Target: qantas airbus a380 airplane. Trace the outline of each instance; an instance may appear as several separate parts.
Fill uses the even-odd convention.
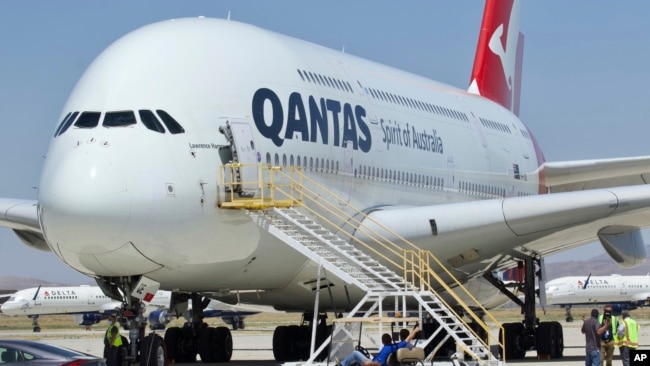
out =
[[[487,1],[469,88],[460,89],[347,54],[234,21],[204,18],[175,19],[148,25],[127,34],[103,51],[84,73],[69,98],[56,125],[44,165],[37,201],[0,199],[0,225],[12,228],[26,245],[51,252],[75,270],[94,277],[109,297],[134,291],[143,281],[174,293],[172,301],[181,302],[203,294],[272,305],[279,309],[301,311],[313,308],[318,265],[258,226],[244,210],[223,209],[231,188],[219,184],[220,165],[229,163],[301,166],[305,175],[334,191],[342,203],[349,203],[422,249],[430,251],[482,301],[488,301],[502,285],[490,273],[524,264],[527,293],[525,322],[505,329],[509,357],[521,357],[535,345],[534,273],[544,257],[598,239],[614,261],[629,268],[646,260],[646,251],[639,231],[650,223],[650,188],[644,184],[650,171],[650,157],[546,163],[535,138],[518,117],[524,37],[519,33],[519,1]],[[176,330],[166,345],[190,343],[194,348],[173,351],[214,361],[229,361],[232,349],[230,334],[212,329],[201,332],[200,340]],[[320,300],[324,307],[347,309],[365,294],[335,278],[328,278],[331,296]],[[288,337],[273,343],[278,355],[291,342],[304,343],[304,339]],[[139,297],[124,298],[133,314],[138,312]],[[253,188],[243,187],[242,198],[260,193]],[[324,216],[341,224],[341,232],[356,233],[335,218]],[[132,331],[142,326],[126,313]],[[152,337],[142,347],[161,344]],[[486,280],[495,284],[495,289],[485,289]]]

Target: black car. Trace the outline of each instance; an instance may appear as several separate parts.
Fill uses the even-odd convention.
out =
[[[70,349],[57,346],[41,342],[26,340],[0,340],[0,366],[22,364],[22,365],[69,366],[106,366],[105,359]]]

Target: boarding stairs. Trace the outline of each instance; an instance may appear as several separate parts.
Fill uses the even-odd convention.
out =
[[[342,202],[335,197],[328,204],[323,193],[326,188],[320,187],[318,193],[306,188],[305,180],[309,179],[301,174],[299,179],[284,174],[281,167],[269,167],[270,171],[260,173],[260,191],[267,192],[256,198],[231,196],[230,202],[222,203],[223,207],[243,208],[255,223],[336,277],[361,289],[366,295],[344,318],[366,317],[384,312],[383,304],[393,298],[397,307],[400,298],[406,314],[406,299],[411,298],[418,303],[420,318],[431,317],[439,326],[420,346],[425,347],[444,331],[446,335],[428,354],[424,362],[432,361],[440,347],[450,338],[454,340],[458,351],[472,358],[475,364],[501,364],[500,360],[490,352],[490,335],[486,325],[454,292],[435,272],[429,263],[432,258],[437,261],[430,252],[423,251],[413,245],[388,247],[382,234],[371,234],[365,224],[357,218],[360,212],[350,213],[348,209],[335,213]],[[488,336],[484,341],[461,316],[433,291],[434,280],[462,306],[465,313],[481,326]],[[380,237],[370,246],[360,241],[346,230],[339,230],[335,233],[323,224],[337,228],[329,219],[334,216],[352,226],[355,232],[371,237]],[[332,335],[316,349],[312,348],[309,360],[299,363],[303,365],[316,364],[316,358],[329,345]],[[399,259],[385,257],[383,253],[389,252],[396,253],[395,247],[399,248]],[[400,275],[388,266],[402,270],[405,275]],[[369,255],[370,251],[381,258],[381,262]],[[241,164],[233,164],[233,168],[241,169]],[[328,212],[329,218],[321,216],[322,212]],[[245,183],[231,181],[232,185]],[[381,252],[374,248],[384,246]],[[230,172],[222,176],[235,176]],[[327,207],[314,208],[316,204]],[[229,185],[222,180],[220,184]],[[282,179],[290,181],[281,183]],[[459,288],[465,289],[458,283]]]
[[[266,210],[249,210],[248,214],[259,225],[273,235],[324,268],[328,272],[348,283],[356,286],[368,294],[345,316],[351,318],[360,316],[367,317],[376,311],[382,312],[381,306],[385,299],[408,297],[417,300],[422,310],[441,325],[424,343],[425,346],[442,331],[446,331],[447,336],[438,346],[442,346],[449,337],[453,338],[462,350],[476,360],[485,361],[494,358],[489,349],[468,326],[431,291],[419,291],[413,284],[406,282],[404,278],[337,235],[295,208],[274,208]],[[328,344],[328,339],[303,364],[310,364]],[[432,361],[438,348],[434,348],[425,361]]]

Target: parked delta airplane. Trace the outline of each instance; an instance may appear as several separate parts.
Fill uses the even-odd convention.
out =
[[[584,277],[574,276],[557,278],[546,283],[546,304],[551,305],[559,305],[566,309],[566,321],[570,323],[573,319],[570,310],[573,305],[598,305],[611,304],[615,314],[619,314],[623,310],[632,310],[638,307],[650,305],[650,275],[640,276],[623,276],[619,275],[603,276],[590,276]]]
[[[0,306],[2,313],[8,315],[25,315],[33,319],[34,332],[40,332],[38,321],[39,315],[73,314],[75,322],[82,326],[90,326],[98,323],[110,315],[118,312],[123,302],[112,299],[105,295],[98,286],[79,286],[39,287],[20,290],[10,296],[8,300]],[[220,317],[226,323],[232,325],[233,329],[243,329],[245,325],[244,321],[245,317],[264,311],[264,308],[244,305],[230,305],[211,299],[204,311],[204,317]],[[148,314],[149,324],[152,329],[164,329],[171,319],[174,311],[170,311],[171,291],[157,291],[154,297],[145,303],[147,307],[151,309]],[[189,320],[190,315],[188,311],[177,314]]]
[[[277,187],[262,179],[290,166],[301,166],[304,182],[335,192],[334,205],[349,211],[355,206],[363,213],[341,217],[322,207],[311,211],[295,197],[283,202],[392,269],[401,262],[404,248],[430,251],[440,262],[430,264],[443,283],[458,287],[443,266],[471,291],[495,273],[524,263],[526,289],[524,322],[503,324],[507,358],[523,358],[528,349],[545,349],[555,357],[561,356],[561,344],[553,343],[562,332],[559,323],[538,323],[535,314],[535,274],[543,272],[543,257],[598,240],[616,263],[630,268],[647,260],[640,229],[650,225],[650,156],[598,160],[547,162],[532,133],[519,118],[523,41],[519,28],[519,0],[487,0],[468,89],[458,88],[344,53],[235,21],[200,17],[161,21],[130,32],[105,49],[83,74],[62,109],[44,163],[36,201],[0,198],[0,225],[11,228],[27,246],[51,252],[70,267],[95,279],[108,297],[122,299],[132,338],[129,359],[163,364],[165,352],[190,359],[199,353],[204,362],[231,360],[232,338],[229,330],[202,327],[201,308],[194,306],[194,332],[172,331],[164,343],[157,335],[143,336],[146,323],[140,303],[157,289],[172,291],[172,306],[209,295],[230,302],[251,302],[291,311],[329,310],[349,312],[367,293],[319,267],[326,259],[311,259],[268,230],[270,221],[254,215],[275,214],[271,206],[284,203],[262,194]],[[298,360],[300,353],[289,350],[308,348],[313,335],[299,327],[279,326],[272,344],[277,361]],[[365,227],[379,227],[390,239],[399,240],[397,259],[391,261],[389,251],[372,245]],[[494,290],[475,292],[480,302],[502,288],[492,277]],[[440,291],[445,287],[420,279]],[[235,209],[237,201],[250,210]]]

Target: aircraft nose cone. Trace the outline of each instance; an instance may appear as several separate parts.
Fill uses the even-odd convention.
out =
[[[24,307],[25,301],[15,301],[11,302],[6,302],[0,306],[0,311],[1,311],[6,314],[9,314],[14,312]]]
[[[39,195],[41,219],[41,223],[48,241],[66,251],[90,253],[105,252],[124,244],[122,236],[128,221],[131,210],[131,202],[126,182],[117,165],[110,159],[110,151],[86,151],[70,154],[58,164],[53,164],[45,169],[46,174],[42,177]]]

